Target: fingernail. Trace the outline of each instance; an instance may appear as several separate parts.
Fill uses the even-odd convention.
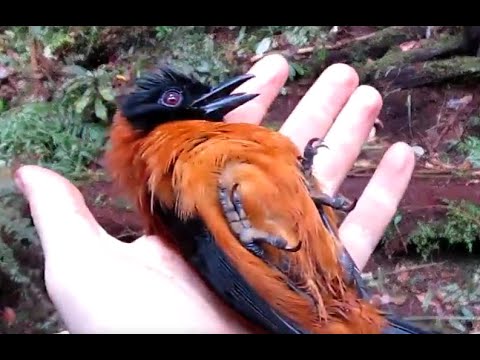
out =
[[[400,173],[404,172],[406,169],[411,167],[415,162],[415,155],[412,147],[406,143],[402,142],[398,142],[392,145],[391,153],[392,159],[396,159],[391,163],[395,165],[395,170]]]

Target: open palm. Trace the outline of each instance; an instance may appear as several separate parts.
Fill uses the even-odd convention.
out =
[[[108,234],[97,222],[87,207],[81,194],[72,184],[58,174],[38,166],[24,166],[17,171],[17,182],[28,200],[36,227],[39,233],[45,255],[46,281],[48,292],[71,333],[111,333],[153,332],[160,333],[246,333],[253,330],[215,297],[191,268],[156,237],[142,237],[130,244],[123,243]],[[358,76],[350,66],[337,64],[329,67],[314,84],[285,122],[280,131],[291,138],[301,149],[310,137],[324,137],[329,149],[321,148],[315,162],[315,174],[327,188],[329,194],[335,193],[357,157],[381,109],[382,99],[376,90],[367,86],[359,86]],[[414,165],[414,153],[405,143],[396,143],[386,152],[374,175],[359,200],[356,207],[341,224],[340,235],[359,268],[363,268],[394,213],[410,179]],[[256,76],[236,90],[260,93],[258,97],[229,114],[227,121],[260,123],[288,76],[288,64],[280,55],[271,55],[256,63],[250,71]]]

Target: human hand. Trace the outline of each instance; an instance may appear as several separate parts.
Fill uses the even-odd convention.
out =
[[[173,253],[157,237],[142,237],[132,243],[123,243],[108,234],[97,222],[87,207],[79,190],[64,178],[54,172],[35,166],[23,166],[16,172],[16,180],[30,204],[31,213],[40,237],[45,256],[45,281],[51,298],[71,333],[130,333],[134,332],[193,333],[246,333],[252,331],[239,317],[219,301],[190,267]],[[341,64],[328,67],[294,110],[280,130],[302,148],[310,137],[324,137],[329,149],[321,148],[315,162],[316,173],[331,195],[337,190],[359,153],[382,106],[382,100],[377,91],[367,86],[358,86],[358,77],[352,68]],[[392,217],[411,177],[414,165],[413,151],[406,144],[397,143],[388,150],[353,211],[345,219],[340,229],[340,236],[359,268],[363,268]],[[288,77],[288,65],[281,56],[271,55],[259,61],[250,71],[257,75],[235,91],[259,92],[260,96],[229,114],[227,121],[232,122],[250,121],[259,123]]]

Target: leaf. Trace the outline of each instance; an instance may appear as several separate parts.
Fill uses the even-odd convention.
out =
[[[103,99],[109,102],[113,102],[115,97],[115,96],[114,92],[112,88],[108,86],[107,86],[99,89],[99,92]]]
[[[103,125],[92,123],[87,124],[82,127],[82,139],[91,143],[98,144],[102,144],[105,138],[105,128]]]
[[[408,272],[404,271],[402,272],[398,275],[397,280],[402,283],[406,283],[410,278]]]
[[[88,88],[83,94],[75,103],[75,110],[77,114],[81,114],[89,104],[91,101],[92,92],[91,88]]]
[[[78,65],[67,65],[62,68],[62,71],[66,74],[81,76],[85,76],[87,74],[87,70],[84,68]]]
[[[107,121],[107,109],[103,103],[100,97],[97,97],[95,100],[95,115],[99,118],[105,121]]]
[[[466,331],[466,329],[461,323],[461,322],[455,319],[450,319],[449,322],[451,326],[458,330],[462,332]]]
[[[449,109],[453,109],[458,110],[459,108],[467,105],[472,101],[473,97],[471,94],[469,95],[467,95],[459,99],[457,98],[451,99],[447,102],[447,106]]]
[[[13,71],[9,68],[5,66],[1,65],[0,66],[0,80],[3,80],[7,78],[11,75]]]
[[[294,67],[290,64],[289,65],[289,75],[288,75],[290,80],[293,80],[296,74],[296,71]]]
[[[7,110],[8,106],[8,104],[6,100],[4,99],[0,99],[0,113],[1,113]]]
[[[430,288],[427,293],[423,296],[424,295],[417,295],[417,299],[422,303],[422,307],[423,311],[426,311],[429,307],[431,304],[433,297],[434,294],[432,290]]]
[[[406,301],[407,300],[407,296],[403,295],[393,296],[387,295],[389,294],[385,294],[380,297],[381,304],[387,304],[392,303],[396,305],[403,305]]]
[[[399,45],[400,48],[402,52],[403,52],[418,48],[420,47],[420,45],[418,41],[412,40],[414,41],[411,41],[405,42]]]
[[[74,81],[66,87],[65,88],[65,93],[68,94],[72,93],[77,90],[78,90],[83,87],[86,86],[87,82],[75,79],[74,80]]]
[[[412,149],[417,156],[420,157],[424,155],[425,153],[425,149],[423,147],[416,145],[412,146]]]
[[[3,320],[7,326],[9,326],[13,325],[16,319],[16,315],[15,311],[11,308],[9,307],[5,307],[2,313],[2,316]]]
[[[41,37],[42,33],[42,26],[29,26],[29,31],[34,37],[39,38]]]
[[[209,73],[211,70],[211,64],[208,62],[204,60],[196,67],[196,71],[202,73]]]
[[[465,307],[462,307],[461,311],[463,315],[464,316],[472,319],[475,318],[475,315],[470,311],[471,310]]]
[[[301,76],[305,75],[305,70],[299,63],[291,62],[290,64],[293,68],[296,74],[300,75]]]
[[[256,55],[262,55],[267,51],[268,51],[272,43],[272,39],[268,37],[263,39],[257,44],[256,51]]]
[[[242,26],[237,37],[235,41],[235,45],[238,46],[239,46],[241,42],[244,38],[246,33],[246,26]]]
[[[450,284],[443,287],[444,290],[447,291],[455,291],[459,290],[459,288],[458,284],[454,283],[452,284]]]
[[[321,48],[315,52],[315,56],[318,62],[322,62],[326,59],[328,54],[328,50],[323,48]]]
[[[398,213],[394,218],[394,225],[396,225],[397,226],[401,221],[403,217],[402,214]]]

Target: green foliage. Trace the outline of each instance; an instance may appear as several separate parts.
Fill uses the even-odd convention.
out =
[[[34,163],[54,170],[71,179],[80,179],[89,174],[88,167],[103,150],[105,143],[105,127],[94,123],[83,124],[78,116],[58,106],[58,104],[33,103],[12,109],[0,115],[0,122],[2,126],[0,130],[0,159],[8,163],[15,158],[24,163]]]
[[[88,51],[98,38],[103,27],[88,26],[78,27],[68,26],[13,26],[4,32],[5,37],[9,40],[9,47],[19,53],[29,53],[28,49],[30,40],[36,39],[42,42],[49,52],[53,54],[59,49],[66,47],[72,47],[75,45],[83,46],[83,51]]]
[[[300,47],[310,45],[314,43],[325,41],[328,31],[328,27],[320,26],[245,26],[241,27],[229,27],[238,32],[238,36],[236,42],[238,46],[252,52],[265,52],[259,50],[260,44],[268,40],[269,45],[268,48],[264,48],[264,50],[274,50],[278,45],[276,40],[276,36],[283,37],[289,44]]]
[[[213,35],[206,33],[204,27],[190,26],[183,26],[175,29],[175,31],[164,31],[160,49],[162,60],[164,62],[172,64],[181,71],[192,74],[203,81],[212,82],[224,81],[234,68],[234,64],[230,64],[226,59],[224,55],[225,49],[219,44],[214,41]]]
[[[206,27],[194,26],[175,27],[159,26],[156,30],[157,38],[160,42],[160,50],[162,61],[173,62],[175,66],[188,73],[192,73],[198,76],[201,80],[219,82],[238,70],[239,64],[232,62],[226,54],[234,49],[237,55],[241,56],[247,52],[261,54],[276,49],[279,45],[278,36],[283,36],[288,43],[297,46],[305,46],[314,42],[325,39],[326,34],[325,27],[317,26],[238,26],[222,27],[231,32],[233,42],[232,46],[226,46],[215,41],[213,34],[208,33]],[[297,75],[304,76],[309,71],[298,62],[291,62],[291,78]],[[315,54],[320,60],[324,53]]]
[[[15,246],[18,250],[24,240],[38,245],[38,240],[35,229],[28,219],[20,216],[20,211],[19,204],[23,203],[18,199],[18,195],[14,192],[12,187],[4,186],[0,188],[0,241],[0,268],[0,272],[7,275],[9,279],[18,284],[24,284],[28,283],[28,277],[23,274],[20,266],[15,256]],[[8,245],[5,241],[8,237],[9,241],[13,241],[13,245]]]
[[[243,26],[241,27],[231,27],[232,30],[238,31],[236,43],[239,47],[249,51],[256,52],[259,45],[264,39],[271,39],[276,33],[280,33],[286,27],[278,26]]]
[[[161,41],[162,40],[163,40],[170,34],[175,30],[175,27],[169,26],[157,26],[156,28],[155,26],[156,34],[156,38]]]
[[[427,223],[419,222],[417,227],[414,232],[409,235],[409,242],[415,245],[416,251],[422,256],[425,261],[433,254],[433,252],[439,250],[440,240],[438,237],[441,232],[442,234],[442,226],[440,223],[432,222]]]
[[[110,120],[111,113],[108,108],[112,109],[114,105],[115,95],[112,85],[112,79],[117,72],[109,71],[103,66],[91,71],[77,65],[73,65],[64,67],[64,72],[74,76],[66,81],[60,89],[56,96],[61,99],[61,104],[67,109],[74,110],[75,113],[85,119],[89,119],[95,117],[106,123]]]
[[[301,77],[305,76],[309,74],[309,68],[300,63],[301,62],[290,61],[289,64],[289,80],[291,81],[295,79],[297,77]]]
[[[11,328],[0,322],[0,333],[17,333],[21,332],[50,333],[58,330],[59,325],[57,313],[49,299],[43,284],[43,257],[38,236],[30,219],[24,215],[25,202],[21,196],[16,192],[12,181],[6,180],[5,168],[0,167],[0,300],[4,304],[15,309],[17,319]],[[12,287],[17,289],[13,292],[19,295],[15,297],[9,296],[9,291]]]
[[[327,31],[326,27],[318,26],[288,26],[283,29],[283,33],[290,44],[297,46],[305,46],[318,39],[322,40],[326,39]]]
[[[4,47],[16,52],[20,56],[16,60],[6,55],[2,60],[3,64],[14,65],[20,65],[27,61],[29,56],[29,41],[32,36],[29,31],[29,27],[20,26],[16,27],[13,27],[3,32],[2,37],[4,43]]]
[[[471,162],[474,167],[478,168],[480,165],[480,138],[475,136],[468,136],[462,141],[457,144],[457,149]]]
[[[74,33],[69,31],[69,27],[55,26],[30,26],[29,29],[29,35],[41,41],[47,47],[49,52],[54,53],[58,49],[67,46],[73,45],[75,41],[74,37]]]
[[[0,99],[0,114],[7,110],[8,108],[8,103],[6,99]]]
[[[477,266],[469,267],[465,272],[465,279],[461,284],[454,282],[441,286],[437,288],[431,287],[427,293],[423,302],[422,306],[425,310],[432,305],[432,300],[440,298],[443,305],[456,315],[444,318],[452,328],[462,333],[468,332],[467,323],[478,321],[475,315],[480,304],[480,268]]]
[[[409,236],[408,242],[415,245],[416,250],[425,260],[432,255],[433,252],[439,250],[442,245],[453,246],[461,246],[471,253],[480,233],[480,206],[474,203],[464,200],[458,201],[447,201],[447,210],[446,215],[442,220],[423,222],[419,222],[417,227]]]
[[[381,240],[382,244],[384,244],[391,239],[395,238],[400,232],[399,226],[402,220],[403,220],[403,216],[401,212],[397,212],[394,217],[392,221],[389,224],[386,230],[385,229],[384,235]]]

